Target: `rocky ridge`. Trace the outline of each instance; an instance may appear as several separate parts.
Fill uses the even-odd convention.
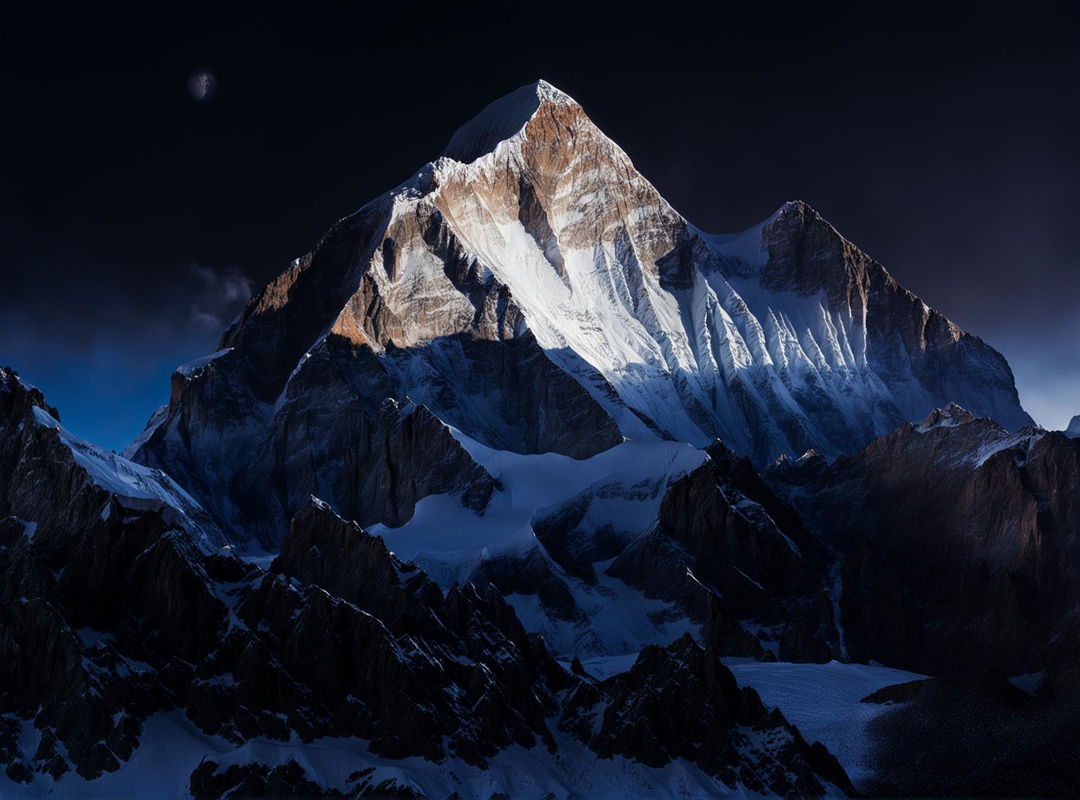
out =
[[[658,675],[673,703],[695,708],[698,728],[672,729],[651,716],[630,713],[651,691],[643,686],[588,682],[559,665],[492,586],[467,583],[444,592],[419,569],[394,557],[380,539],[338,516],[322,501],[311,499],[293,519],[279,554],[265,571],[188,529],[173,506],[128,507],[128,499],[99,487],[105,506],[87,515],[89,473],[76,460],[61,471],[36,471],[36,504],[28,494],[25,466],[40,447],[65,447],[56,428],[39,423],[42,413],[55,420],[42,395],[5,370],[0,393],[5,436],[0,441],[0,496],[5,512],[45,508],[45,498],[68,513],[39,524],[7,514],[0,523],[0,721],[0,750],[12,792],[79,791],[124,770],[146,748],[147,729],[178,714],[205,742],[205,759],[192,761],[187,789],[195,797],[231,796],[237,792],[325,789],[349,797],[430,795],[399,769],[378,768],[379,760],[417,759],[432,771],[452,762],[476,774],[514,747],[552,765],[571,739],[595,760],[619,755],[629,771],[684,762],[717,786],[742,782],[792,797],[818,796],[846,779],[830,755],[808,745],[779,713],[765,708],[755,694],[739,691],[719,660],[688,640],[671,647],[671,658],[690,659],[693,671],[676,683]],[[291,762],[242,755],[256,741],[264,754],[292,742],[290,749],[330,738],[353,740],[354,756],[377,757],[372,768],[357,769],[340,785]],[[590,709],[615,697],[628,709],[595,740],[571,720],[582,720],[583,693],[593,700]],[[710,705],[698,708],[680,695],[698,691],[704,675],[723,689],[709,689]],[[662,668],[654,653],[634,666],[638,683]],[[574,792],[575,773],[569,770],[551,784]],[[743,730],[768,731],[766,739]],[[61,453],[48,458],[64,465]]]

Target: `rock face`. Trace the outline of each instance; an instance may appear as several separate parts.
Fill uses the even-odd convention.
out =
[[[1080,600],[1075,535],[1080,519],[1080,447],[1064,435],[1030,427],[1011,434],[997,424],[954,405],[930,414],[921,425],[906,424],[856,454],[827,466],[812,463],[782,465],[768,474],[824,540],[843,552],[841,613],[849,654],[858,660],[873,660],[935,674],[991,669],[1005,675],[1037,671],[1045,666],[1046,648],[1076,611]]]
[[[921,303],[805,204],[789,203],[760,225],[734,236],[706,236],[685,221],[568,96],[541,80],[492,104],[454,134],[443,155],[397,188],[337,223],[313,249],[257,295],[221,341],[222,352],[180,370],[171,402],[131,450],[134,460],[167,470],[228,528],[273,548],[306,495],[313,490],[349,518],[395,525],[407,519],[422,493],[460,492],[481,508],[486,480],[464,469],[456,482],[439,471],[461,457],[433,431],[430,442],[410,444],[409,469],[432,478],[397,487],[397,468],[371,441],[394,436],[378,413],[385,399],[420,407],[483,445],[519,453],[555,452],[582,459],[630,439],[666,438],[704,446],[716,438],[759,465],[812,448],[829,457],[855,451],[873,439],[954,399],[1012,429],[1028,423],[1002,356]],[[362,481],[389,486],[388,493],[370,493]]]
[[[739,458],[718,442],[709,448],[709,461],[671,486],[661,505],[656,528],[627,547],[606,571],[651,596],[677,603],[689,617],[705,624],[704,637],[725,654],[778,658],[785,661],[825,661],[842,656],[827,582],[827,558],[793,512],[760,479],[747,460]]]
[[[289,519],[312,493],[325,498],[344,514],[366,523],[379,521],[397,525],[411,517],[416,501],[430,494],[454,493],[466,507],[482,513],[496,482],[467,455],[444,424],[423,407],[379,390],[370,395],[358,395],[330,353],[340,344],[336,338],[308,358],[273,407],[263,404],[232,370],[243,358],[233,350],[194,368],[184,368],[173,377],[173,402],[134,448],[132,457],[177,476],[230,530],[237,540],[268,548],[277,547]]]

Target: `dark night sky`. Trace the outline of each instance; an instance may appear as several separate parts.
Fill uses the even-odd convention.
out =
[[[0,32],[5,118],[0,135],[0,359],[43,388],[73,431],[118,450],[139,432],[152,409],[167,399],[169,374],[177,364],[210,351],[248,294],[308,249],[333,221],[404,179],[438,153],[455,128],[495,97],[542,76],[574,96],[682,213],[706,231],[734,231],[756,223],[789,199],[805,199],[926,301],[1006,353],[1017,375],[1023,403],[1041,424],[1061,428],[1080,404],[1080,50],[1066,4],[1015,3],[1004,17],[989,4],[871,3],[717,3],[707,13],[672,2],[604,9],[579,3],[473,5],[390,2],[336,6],[294,3],[289,14],[230,4],[147,5],[140,11],[36,3],[45,10],[3,8]],[[220,86],[213,101],[198,105],[187,92],[187,76],[199,66],[214,71]]]

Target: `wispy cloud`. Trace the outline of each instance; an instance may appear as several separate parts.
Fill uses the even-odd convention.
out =
[[[191,320],[195,325],[218,332],[225,328],[240,311],[253,292],[253,282],[235,267],[218,270],[200,264],[192,264],[190,270],[195,285],[191,307]]]

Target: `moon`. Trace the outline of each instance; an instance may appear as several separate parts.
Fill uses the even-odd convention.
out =
[[[187,82],[190,93],[195,101],[201,103],[206,103],[213,99],[217,88],[217,79],[209,70],[200,68],[195,70],[190,74]]]

